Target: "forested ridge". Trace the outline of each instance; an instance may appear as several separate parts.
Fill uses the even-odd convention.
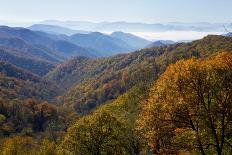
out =
[[[0,154],[6,155],[11,154],[39,154],[44,155],[51,154],[55,155],[64,154],[70,155],[83,154],[129,154],[133,155],[146,154],[217,154],[231,154],[232,150],[232,95],[232,38],[221,36],[211,35],[202,39],[188,43],[181,43],[164,46],[148,48],[126,54],[94,59],[83,57],[72,58],[57,66],[46,75],[42,76],[19,66],[12,65],[8,62],[0,62],[0,90],[1,94],[0,98]]]
[[[206,58],[218,52],[227,51],[232,51],[232,38],[212,35],[213,36],[208,36],[200,40],[189,43],[182,43],[168,46],[151,48],[145,49],[128,54],[124,54],[106,58],[101,58],[93,60],[79,57],[71,60],[59,66],[53,71],[48,74],[47,78],[50,80],[55,82],[63,87],[68,88],[65,92],[61,99],[64,104],[74,108],[75,109],[80,112],[86,112],[105,102],[116,99],[120,95],[124,93],[138,83],[145,81],[153,80],[163,73],[168,65],[182,59],[187,59],[193,57],[202,58]]]

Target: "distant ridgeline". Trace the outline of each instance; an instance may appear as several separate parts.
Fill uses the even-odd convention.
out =
[[[106,56],[110,56],[121,53],[126,53],[138,49],[140,49],[147,46],[150,42],[146,40],[133,35],[120,32],[109,35],[103,34],[98,32],[88,33],[79,33],[69,36],[57,34],[52,34],[39,31],[33,31],[28,29],[22,28],[13,28],[5,26],[0,26],[0,61],[7,61],[19,67],[29,70],[34,73],[42,76],[46,74],[51,70],[58,64],[72,57],[79,56],[94,58]]]

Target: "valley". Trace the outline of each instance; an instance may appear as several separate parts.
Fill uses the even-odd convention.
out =
[[[163,40],[152,42],[129,33],[115,32],[109,35],[98,32],[90,32],[55,26],[34,25],[28,28],[0,26],[0,148],[4,155],[8,155],[15,151],[19,154],[31,154],[31,149],[38,154],[116,154],[150,154],[154,151],[158,154],[173,154],[181,152],[202,153],[208,152],[214,154],[220,151],[211,146],[207,147],[209,141],[219,148],[226,154],[231,151],[230,143],[232,122],[231,118],[232,84],[231,78],[232,68],[232,39],[229,35],[208,35],[201,39],[185,43],[168,40]],[[207,137],[212,131],[217,131],[211,136]],[[188,145],[186,139],[193,144]],[[216,141],[214,137],[218,138],[220,142]],[[223,121],[217,119],[222,117]]]

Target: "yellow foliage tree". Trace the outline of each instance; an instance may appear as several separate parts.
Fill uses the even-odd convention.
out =
[[[55,143],[45,139],[45,141],[44,139],[40,147],[39,154],[40,155],[57,155],[56,143],[55,145]]]
[[[30,137],[24,137],[16,136],[12,138],[7,138],[4,142],[2,148],[2,155],[31,155],[35,154],[35,153],[37,149],[37,145],[35,141]]]
[[[198,150],[203,154],[224,154],[231,151],[232,119],[232,54],[228,53],[221,53],[207,60],[198,60],[194,58],[186,61],[180,61],[175,64],[169,66],[163,75],[159,79],[151,90],[149,97],[146,101],[143,102],[143,109],[138,121],[138,129],[143,132],[155,154],[168,153],[175,153],[181,150],[187,150],[189,151]]]

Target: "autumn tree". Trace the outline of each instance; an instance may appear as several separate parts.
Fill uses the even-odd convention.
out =
[[[2,125],[2,124],[6,119],[6,117],[4,115],[0,114],[0,125]]]
[[[26,137],[14,136],[16,137],[8,138],[4,141],[1,151],[1,153],[0,154],[5,155],[30,155],[35,154],[36,150],[37,152],[37,147],[38,147],[35,141],[30,137]]]
[[[68,131],[61,145],[60,144],[59,152],[63,152],[60,154],[91,154],[95,155],[106,154],[139,154],[140,148],[137,147],[136,138],[134,137],[132,142],[132,138],[129,139],[127,136],[129,136],[128,131],[125,126],[125,125],[112,115],[106,112],[101,112],[99,113],[95,113],[92,115],[83,117],[74,124]],[[134,146],[129,147],[129,142],[131,142],[130,144]],[[132,151],[128,149],[134,148]],[[132,132],[129,134],[133,134]]]
[[[170,65],[163,75],[159,79],[151,90],[149,98],[143,102],[143,109],[138,122],[138,129],[143,132],[155,154],[170,153],[175,153],[182,150],[187,151],[199,151],[203,154],[225,154],[230,152],[232,148],[232,67],[232,54],[226,53],[221,53],[207,60],[198,60],[194,58],[186,61],[180,61],[173,65]]]
[[[57,148],[56,150],[57,145],[53,142],[46,139],[44,140],[43,140],[41,145],[40,146],[38,153],[40,155],[57,155]]]

